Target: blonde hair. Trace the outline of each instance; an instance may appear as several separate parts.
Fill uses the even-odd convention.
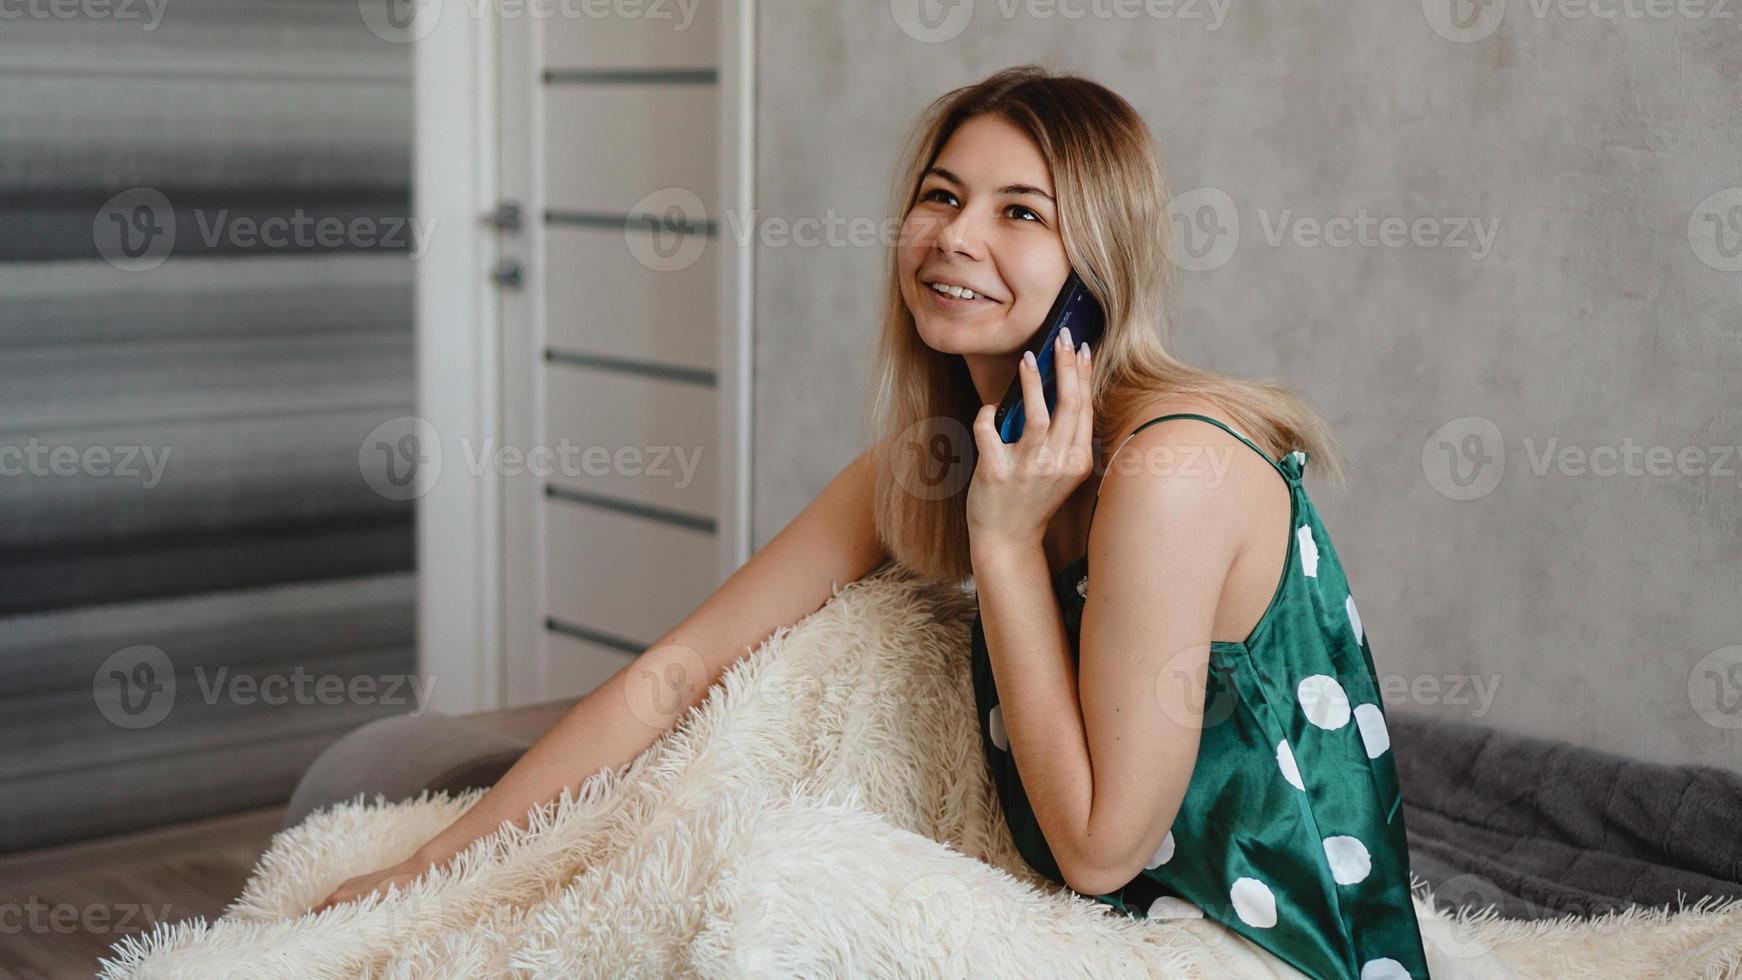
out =
[[[1276,458],[1298,447],[1307,451],[1314,473],[1342,485],[1335,444],[1321,419],[1283,387],[1267,380],[1240,379],[1189,366],[1168,353],[1167,340],[1175,309],[1169,202],[1164,171],[1145,123],[1129,103],[1106,87],[1082,77],[1024,64],[1002,70],[975,84],[951,90],[930,103],[910,132],[892,189],[891,213],[903,220],[916,201],[922,178],[954,131],[970,118],[994,113],[1025,131],[1039,147],[1052,176],[1065,255],[1106,313],[1106,327],[1094,350],[1093,407],[1097,439],[1133,426],[1145,404],[1160,395],[1197,397],[1220,408],[1232,424]],[[875,351],[867,408],[876,464],[876,530],[891,559],[930,579],[960,582],[972,574],[964,501],[978,452],[970,428],[981,405],[963,356],[939,352],[923,342],[902,294],[896,244],[887,253],[881,337]]]

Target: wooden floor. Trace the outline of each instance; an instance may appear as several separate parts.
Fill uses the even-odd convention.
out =
[[[0,857],[0,980],[32,980],[91,977],[113,944],[124,936],[149,930],[159,922],[172,922],[199,916],[215,920],[240,893],[256,861],[281,826],[286,809],[273,807],[125,835]],[[467,717],[531,744],[573,704],[573,698],[472,715]]]
[[[241,890],[255,862],[281,824],[284,808],[275,807],[0,858],[0,979],[27,980],[91,977],[112,945],[124,935],[146,931],[159,922],[220,915]]]

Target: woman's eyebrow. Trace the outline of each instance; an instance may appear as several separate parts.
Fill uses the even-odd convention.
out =
[[[997,193],[1018,195],[1027,194],[1036,195],[1056,204],[1052,196],[1040,188],[1031,185],[1018,183],[1006,185],[998,189]],[[963,187],[968,186],[957,175],[945,168],[934,165],[926,171],[926,175],[935,175]]]

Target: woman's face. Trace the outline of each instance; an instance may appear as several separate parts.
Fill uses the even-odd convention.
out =
[[[959,126],[923,177],[915,204],[905,218],[897,257],[902,293],[924,343],[938,351],[965,355],[983,394],[990,390],[1000,395],[1015,371],[1015,359],[1039,327],[1071,270],[1060,234],[1050,175],[1043,155],[1026,133],[998,115],[980,115]],[[934,282],[972,289],[973,298],[958,298],[937,292]]]

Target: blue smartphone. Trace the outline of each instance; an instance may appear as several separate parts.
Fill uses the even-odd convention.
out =
[[[1056,367],[1054,361],[1055,340],[1062,329],[1068,327],[1072,335],[1072,343],[1078,347],[1085,343],[1098,344],[1104,326],[1105,314],[1073,268],[1055,300],[1046,318],[1026,349],[1034,353],[1042,382],[1044,398],[1050,415],[1057,403]],[[1019,440],[1024,426],[1025,412],[1020,371],[1004,395],[994,418],[994,424],[1003,442],[1009,444]]]

